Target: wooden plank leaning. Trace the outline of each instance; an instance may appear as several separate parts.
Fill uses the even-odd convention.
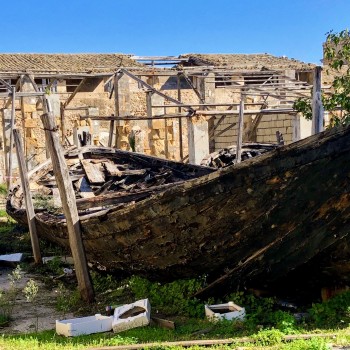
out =
[[[22,187],[25,201],[27,217],[30,235],[32,248],[35,264],[41,264],[42,262],[36,226],[35,219],[35,213],[30,191],[27,168],[23,152],[23,149],[21,137],[19,130],[15,129],[13,130],[14,144],[15,142],[17,156]]]
[[[75,193],[70,179],[67,165],[60,145],[58,131],[53,114],[50,112],[41,116],[45,132],[46,144],[50,154],[52,162],[54,175],[56,180],[60,195],[64,214],[66,218],[70,246],[73,258],[76,275],[78,283],[78,289],[83,300],[90,303],[94,300],[94,293],[89,273],[82,239],[80,222],[76,205]]]

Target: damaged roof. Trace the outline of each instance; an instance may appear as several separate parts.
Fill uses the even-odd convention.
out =
[[[96,73],[110,72],[115,70],[120,67],[142,67],[143,65],[130,58],[130,55],[120,54],[37,54],[19,53],[13,54],[7,53],[9,54],[0,54],[0,72],[53,72]]]
[[[179,56],[182,58],[190,58],[186,65],[197,66],[214,66],[233,69],[234,70],[259,70],[263,69],[269,70],[292,69],[303,71],[314,69],[313,68],[317,65],[309,63],[305,63],[295,59],[291,59],[284,56],[283,57],[279,57],[264,53],[265,54],[187,54]]]

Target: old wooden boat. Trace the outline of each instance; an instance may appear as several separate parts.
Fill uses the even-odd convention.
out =
[[[77,202],[80,213],[84,244],[89,260],[110,271],[123,271],[128,274],[137,274],[169,280],[207,274],[213,279],[222,276],[217,282],[228,277],[233,280],[250,281],[257,279],[268,281],[282,276],[326,251],[333,251],[349,242],[350,214],[350,128],[338,127],[292,144],[278,148],[238,164],[214,171],[206,167],[188,166],[138,154],[109,149],[87,148],[80,151],[79,157],[90,164],[113,161],[115,167],[126,159],[138,160],[146,168],[156,164],[165,169],[173,169],[172,174],[178,181],[170,183],[156,183],[152,189],[146,187],[127,193],[95,191],[90,198],[79,198]],[[39,210],[36,216],[40,236],[67,247],[68,240],[64,217],[47,210]],[[19,221],[24,221],[24,210],[21,189],[18,185],[8,199],[7,208],[9,214]],[[38,188],[54,186],[54,182],[46,177],[50,169],[50,164],[33,172],[31,180]],[[110,168],[112,181],[117,182],[119,167],[114,174]],[[75,164],[75,160],[69,159],[74,155],[68,153],[68,162]],[[111,180],[103,179],[102,189]],[[342,265],[350,266],[347,259]],[[90,188],[94,181],[87,181]]]

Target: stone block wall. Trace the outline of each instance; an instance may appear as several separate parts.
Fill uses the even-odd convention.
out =
[[[262,116],[261,120],[256,130],[256,136],[253,141],[252,139],[248,140],[247,135],[248,130],[251,126],[254,120],[255,116],[246,115],[244,118],[243,142],[251,141],[263,143],[277,143],[276,132],[278,131],[282,133],[285,143],[287,144],[293,142],[293,125],[294,117],[290,115],[279,114],[277,115],[266,115]],[[237,139],[238,115],[228,115],[220,125],[216,127],[215,134],[221,133],[221,135],[215,137],[215,150],[217,151],[223,148],[237,144]],[[219,118],[216,118],[216,123],[218,122]],[[229,129],[223,132],[222,131],[230,127]]]
[[[276,143],[277,139],[276,138],[276,132],[279,131],[283,136],[285,143],[291,143],[293,139],[293,116],[281,114],[276,115],[264,115],[257,129],[257,142],[269,142]]]
[[[147,154],[179,160],[180,156],[179,144],[180,134],[179,117],[165,120],[163,119],[150,121],[146,120],[123,121],[116,123],[117,146],[122,149],[131,150],[130,143],[130,137],[135,137],[138,150]],[[16,100],[16,124],[25,139],[27,157],[31,167],[43,161],[46,157],[45,138],[41,123],[40,116],[43,112],[39,98],[23,98],[22,101]],[[96,107],[99,116],[109,116],[115,114],[115,104],[114,95],[109,99],[110,92],[106,91],[102,80],[90,86],[89,91],[78,92],[68,107],[81,107],[81,110],[65,111],[65,127],[67,139],[73,140],[73,128],[83,126],[87,123],[80,121],[79,115],[87,115],[88,107]],[[264,115],[256,131],[256,142],[276,142],[276,131],[280,131],[283,135],[285,142],[290,143],[293,139],[293,117],[288,115]],[[147,117],[146,91],[140,87],[139,83],[125,76],[124,78],[121,95],[121,115],[133,115],[141,117]],[[215,88],[214,82],[206,84],[199,79],[199,85],[203,97],[207,103],[239,103],[240,95],[239,91],[228,88]],[[237,123],[238,115],[227,115],[222,123],[216,127],[221,116],[216,116],[213,124],[216,128],[215,133],[221,133],[215,140],[215,151],[236,143],[237,137],[237,124],[223,132],[230,124]],[[178,94],[175,80],[165,77],[151,77],[146,81],[165,94],[176,99]],[[153,104],[164,105],[163,107],[151,109],[153,115],[178,112],[178,107],[165,107],[173,103],[157,95],[153,94],[154,98]],[[181,101],[186,104],[197,103],[201,102],[193,90],[182,83],[181,88]],[[182,129],[183,151],[184,156],[188,156],[188,118],[182,118]],[[99,141],[107,145],[110,122],[99,121]],[[57,85],[58,103],[64,102],[69,95],[66,91],[66,81],[59,81]],[[253,123],[254,116],[246,115],[244,121],[245,133]],[[21,87],[22,91],[34,91],[30,81],[24,80]],[[261,102],[261,96],[252,98],[247,98],[245,102]],[[217,110],[227,110],[228,106],[220,106]],[[60,123],[59,111],[56,116],[58,125]],[[244,141],[248,140],[245,135]],[[237,110],[238,106],[232,108]],[[248,108],[259,108],[256,106]]]

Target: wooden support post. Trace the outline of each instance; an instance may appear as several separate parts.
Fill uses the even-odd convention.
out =
[[[178,119],[179,123],[179,141],[180,157],[181,162],[183,159],[183,134],[182,119],[181,117]],[[177,78],[177,97],[179,102],[181,102],[181,77],[178,73]],[[178,109],[178,113],[181,113],[181,108],[179,105]]]
[[[5,104],[3,108],[6,109],[8,108],[11,103],[12,99],[10,97]],[[15,90],[16,92],[19,87],[20,89],[20,85],[21,79],[19,79],[21,78],[17,79],[15,87]]]
[[[72,101],[76,94],[80,91],[82,87],[86,82],[89,79],[87,78],[83,78],[79,84],[65,102],[64,105],[64,107],[67,107],[71,101]]]
[[[65,125],[65,108],[63,102],[61,102],[60,105],[60,114],[61,128],[61,132],[62,144],[66,143],[65,142],[65,132],[66,134]]]
[[[42,262],[38,237],[37,234],[35,219],[35,213],[30,191],[29,181],[28,177],[27,168],[24,156],[21,137],[19,130],[15,129],[13,131],[14,143],[15,143],[18,162],[21,181],[25,202],[28,223],[34,260],[36,264],[41,264]]]
[[[168,151],[169,153],[168,146],[168,131],[167,120],[165,117],[164,121],[165,137],[164,142],[165,140],[165,150],[164,148],[165,153],[165,157],[167,160],[168,156]],[[166,108],[164,108],[164,112],[166,115]]]
[[[12,106],[11,119],[10,130],[9,159],[9,165],[7,181],[7,187],[8,191],[10,190],[12,183],[12,179],[13,171],[12,173],[13,161],[13,133],[15,122],[15,99],[16,89],[14,86],[12,89]]]
[[[324,130],[323,122],[324,116],[324,112],[322,103],[321,88],[321,77],[322,67],[318,66],[317,66],[314,71],[313,93],[312,106],[312,134],[315,134],[320,132]]]
[[[111,120],[110,123],[109,136],[108,143],[108,147],[112,147],[114,133],[115,125],[115,120]]]
[[[148,118],[152,118],[152,96],[153,92],[151,91],[147,91],[146,94],[146,100],[147,116]]]
[[[237,140],[236,153],[236,159],[235,163],[237,164],[241,162],[241,161],[242,141],[244,117],[244,103],[243,98],[241,98],[240,103],[239,115]]]
[[[115,110],[115,114],[118,118],[120,116],[120,112],[119,93],[119,79],[122,77],[123,73],[116,73],[114,76],[114,80],[113,84],[114,88],[114,94]],[[117,128],[115,131],[116,135],[115,140],[115,147],[117,147],[118,141],[118,133]],[[115,129],[119,124],[119,122],[117,122],[115,126]]]
[[[8,131],[10,126],[10,122],[11,118],[8,118],[8,110],[3,108],[2,113],[2,126],[3,134],[4,156],[5,174],[6,184],[8,185],[9,168],[8,159],[9,161],[8,154],[8,150],[9,152],[8,146],[8,142],[9,136]]]
[[[92,302],[94,299],[94,293],[89,274],[81,233],[80,222],[77,209],[75,195],[72,183],[70,178],[68,168],[60,144],[54,117],[52,113],[48,113],[41,116],[45,131],[46,144],[51,156],[54,174],[61,199],[63,209],[67,224],[70,246],[73,258],[80,294],[83,300],[87,302]]]

